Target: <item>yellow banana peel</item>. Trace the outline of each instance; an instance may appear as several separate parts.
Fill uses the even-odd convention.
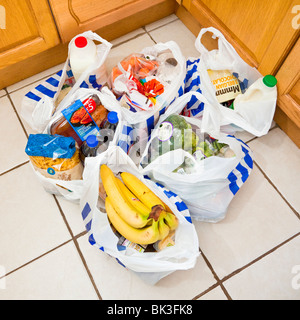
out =
[[[147,225],[148,221],[149,214],[147,215],[143,215],[139,212],[129,203],[127,199],[124,195],[117,181],[117,179],[114,175],[111,169],[106,165],[102,165],[100,169],[100,173],[103,185],[107,195],[110,199],[110,201],[115,210],[126,223],[135,228],[142,228]]]
[[[154,194],[146,185],[135,176],[132,174],[127,172],[123,172],[121,175],[122,178],[124,183],[133,194],[143,203],[148,207],[152,209],[154,206],[159,205],[166,209],[164,204],[159,197]]]
[[[144,245],[152,244],[158,241],[160,237],[158,225],[159,222],[154,220],[153,221],[152,225],[144,228],[138,229],[134,228],[128,224],[121,218],[112,205],[110,197],[107,197],[105,203],[106,211],[109,219],[112,224],[117,231],[124,237],[128,240],[132,242],[137,244]]]

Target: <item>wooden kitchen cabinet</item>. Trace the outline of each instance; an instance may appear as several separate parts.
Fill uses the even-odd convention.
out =
[[[296,144],[300,148],[300,75],[300,38],[298,40],[278,71],[276,75],[278,82],[277,89],[278,87],[278,96],[277,103],[278,107],[275,114],[275,120],[278,124],[290,137]]]
[[[255,67],[263,74],[274,74],[278,69],[293,45],[299,36],[299,30],[293,28],[292,24],[292,20],[295,15],[292,10],[298,0],[274,0],[270,1],[264,0],[217,0],[182,0],[183,7],[204,27],[212,26],[219,29],[242,57],[246,61],[251,65]]]
[[[5,28],[0,29],[0,70],[4,68],[17,63],[51,48],[59,44],[60,40],[47,0],[26,0],[22,1],[18,0],[0,0],[0,4],[6,18]]]
[[[49,0],[59,31],[62,41],[67,42],[78,34],[88,30],[98,30],[100,35],[109,41],[113,39],[154,21],[158,20],[175,11],[176,4],[176,0],[117,0]]]

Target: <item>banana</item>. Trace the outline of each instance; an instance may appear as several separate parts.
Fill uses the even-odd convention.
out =
[[[144,216],[149,216],[151,209],[150,209],[146,206],[138,199],[135,196],[123,183],[120,179],[116,179],[117,182],[123,194],[130,204],[139,212]]]
[[[139,229],[134,228],[125,222],[119,215],[114,208],[111,202],[112,199],[109,197],[107,197],[105,203],[107,214],[110,221],[116,230],[124,237],[128,240],[132,242],[137,244],[144,245],[152,244],[158,241],[160,236],[159,233],[158,224],[159,222],[154,220],[151,226]]]
[[[148,219],[149,215],[143,215],[134,208],[127,200],[123,194],[120,188],[116,178],[113,173],[111,169],[106,165],[102,165],[100,169],[100,173],[103,185],[107,195],[110,199],[110,201],[115,210],[126,223],[135,228],[142,228],[148,223]]]
[[[147,206],[152,209],[154,206],[159,205],[163,207],[163,209],[166,209],[164,204],[159,197],[158,197],[142,182],[135,176],[127,172],[123,172],[121,175],[122,178],[124,183],[133,194],[142,202]]]
[[[168,225],[166,224],[164,219],[166,215],[166,212],[163,212],[160,216],[158,222],[159,236],[159,240],[161,240],[165,238],[169,235],[170,231],[170,229]]]
[[[179,224],[178,218],[172,213],[168,212],[167,211],[164,217],[166,223],[170,229],[172,231],[176,229],[177,229],[177,228]]]

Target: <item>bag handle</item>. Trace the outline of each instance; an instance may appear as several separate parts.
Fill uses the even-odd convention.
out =
[[[201,40],[203,36],[206,32],[210,32],[213,34],[212,37],[214,39],[219,38],[218,43],[219,51],[222,47],[222,43],[227,41],[222,33],[218,30],[212,27],[207,27],[209,28],[203,28],[201,29],[195,42],[195,46],[197,50],[200,54],[203,54],[209,52],[207,48],[202,44]]]

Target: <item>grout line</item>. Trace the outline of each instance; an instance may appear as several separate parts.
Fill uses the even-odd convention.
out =
[[[29,160],[16,166],[4,172],[0,173],[0,177],[3,176],[3,175],[8,173],[14,170],[19,168],[20,167],[29,163]]]
[[[217,282],[213,285],[204,291],[193,298],[192,300],[195,300],[204,295],[210,291],[218,286],[222,287],[221,288],[228,300],[232,300],[228,292],[223,285],[222,282],[215,271],[214,270],[211,264],[208,259],[200,248],[199,249],[201,254],[204,260],[211,272],[212,272],[213,276]]]
[[[62,217],[67,228],[71,236],[73,242],[81,259],[84,266],[92,284],[97,295],[100,301],[102,298],[97,287],[92,275],[89,269],[85,259],[82,253],[77,240],[79,237],[87,233],[85,232],[83,232],[75,237],[63,211],[56,196],[54,194],[53,197],[54,198]]]
[[[278,189],[275,185],[267,175],[257,163],[257,162],[253,160],[253,162],[258,168],[266,179],[277,192],[280,196],[285,202],[293,212],[298,218],[299,219],[300,219],[300,215],[297,211],[297,210],[293,208],[293,207],[283,195]]]
[[[138,38],[146,34],[146,32],[142,32],[138,34],[137,34],[134,36],[118,43],[113,45],[112,49],[119,47],[119,46],[124,44],[130,41]]]
[[[142,27],[145,31],[146,33],[155,44],[157,44],[157,43],[148,31],[147,31],[145,26],[143,27]]]
[[[79,245],[77,240],[79,237],[73,238],[73,241],[80,257],[85,268],[92,284],[97,295],[99,300],[103,300],[95,282],[91,272],[89,269],[89,268],[83,254],[82,253]]]
[[[217,283],[216,283],[205,290],[199,294],[195,296],[192,300],[195,300],[203,296],[217,287],[220,286],[226,296],[228,300],[232,300],[232,299],[225,287],[223,283],[234,276],[243,271],[252,265],[275,251],[279,248],[283,246],[297,237],[300,236],[300,232],[298,232],[291,237],[287,239],[273,248],[266,252],[250,262],[240,268],[237,269],[223,278],[219,279],[208,260],[202,252],[201,252],[204,259],[214,276],[217,281]]]
[[[17,117],[20,123],[25,134],[27,138],[27,140],[29,136],[21,119],[16,108],[12,99],[10,96],[10,95],[7,90],[8,89],[5,89],[7,93],[7,96],[10,102]]]
[[[165,23],[150,30],[146,30],[146,26],[144,26],[144,27],[147,33],[148,31],[149,33],[156,30],[160,28],[168,25],[176,21],[181,20],[176,16],[177,17],[173,19],[175,20],[170,21]]]
[[[4,278],[11,274],[32,263],[43,257],[67,244],[73,240],[71,239],[69,240],[68,240],[63,243],[62,243],[56,247],[48,251],[33,259],[18,267],[17,268],[10,271],[4,275],[0,277],[0,279]]]
[[[237,274],[241,272],[250,266],[257,262],[261,260],[278,249],[294,239],[295,238],[299,236],[300,236],[300,231],[276,246],[258,257],[245,265],[242,267],[234,271],[228,275],[221,279],[221,283],[225,282],[226,281]]]

